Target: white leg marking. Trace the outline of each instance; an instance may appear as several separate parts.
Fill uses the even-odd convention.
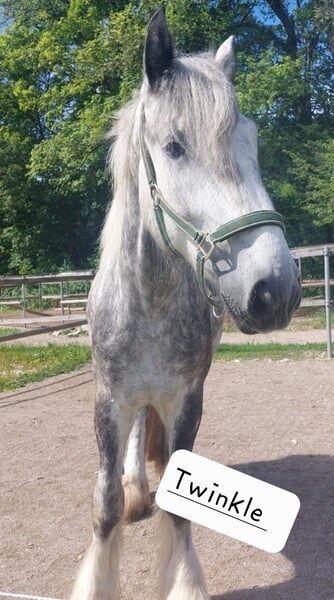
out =
[[[139,410],[129,436],[126,457],[124,464],[124,469],[123,482],[125,498],[124,515],[124,521],[131,522],[139,519],[144,516],[151,504],[150,499],[148,482],[145,470],[144,441],[145,433],[145,422],[146,414],[144,408]]]
[[[159,573],[160,571],[159,588],[159,598],[162,600],[209,600],[209,596],[206,590],[202,570],[195,551],[191,537],[191,531],[186,539],[182,531],[178,531],[171,517],[163,511],[159,511],[159,536],[161,540],[160,558]]]
[[[119,600],[120,595],[119,582],[119,564],[122,541],[121,525],[119,523],[112,531],[107,539],[102,541],[94,535],[91,545],[85,555],[71,595],[71,600]]]

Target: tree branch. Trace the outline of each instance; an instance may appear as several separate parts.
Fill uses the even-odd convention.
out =
[[[290,16],[284,4],[281,0],[267,0],[267,2],[273,11],[280,21],[286,33],[287,37],[287,42],[286,46],[288,54],[294,59],[297,57],[297,40],[294,20],[293,16]]]

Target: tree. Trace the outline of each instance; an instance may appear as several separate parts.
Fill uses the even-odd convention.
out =
[[[286,218],[288,226],[288,239],[291,245],[333,241],[334,234],[333,173],[334,162],[333,143],[334,82],[333,77],[334,62],[327,28],[319,29],[316,4],[312,2],[297,2],[294,12],[289,14],[286,3],[276,0],[268,0],[266,4],[276,16],[278,20],[271,19],[266,28],[272,35],[270,46],[260,57],[243,56],[244,67],[238,80],[238,88],[241,107],[260,124],[260,158],[265,182],[276,204]]]
[[[14,3],[13,24],[0,36],[1,152],[1,179],[0,186],[2,234],[0,255],[2,270],[27,271],[59,268],[64,262],[77,268],[89,260],[103,217],[108,188],[105,166],[106,145],[102,140],[113,110],[112,97],[108,77],[106,82],[101,82],[104,76],[101,69],[96,69],[95,58],[103,55],[103,48],[97,53],[102,27],[102,3],[80,2],[65,3],[67,2],[34,2],[28,10],[25,2]],[[9,2],[6,11],[12,6]]]
[[[156,8],[156,1],[62,0],[3,0],[0,4],[3,26],[0,36],[0,269],[1,273],[52,270],[66,266],[83,267],[93,263],[97,250],[97,241],[110,194],[105,164],[108,147],[104,137],[111,125],[113,113],[131,97],[142,77],[142,53],[147,22]],[[331,178],[333,159],[333,54],[331,44],[332,27],[327,17],[327,0],[298,0],[295,5],[278,0],[270,0],[254,3],[249,0],[167,0],[165,4],[169,24],[180,52],[194,52],[216,48],[229,34],[236,34],[239,65],[236,82],[241,109],[258,122],[260,129],[260,160],[265,181],[277,205],[287,219],[289,243],[297,244],[333,240],[333,182]]]

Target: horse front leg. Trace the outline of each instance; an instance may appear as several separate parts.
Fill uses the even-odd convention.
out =
[[[160,569],[159,582],[159,591],[161,600],[209,600],[200,564],[193,544],[190,521],[161,510],[159,516],[159,537],[161,541],[159,565]],[[195,439],[201,419],[203,394],[203,383],[196,389],[188,393],[184,399],[180,415],[168,426],[170,437],[170,449],[171,453],[179,449],[192,450]]]
[[[90,546],[84,558],[71,595],[71,600],[118,600],[120,595],[119,584],[119,564],[122,538],[121,523],[124,507],[124,494],[122,484],[122,465],[125,445],[131,425],[131,415],[127,409],[118,407],[109,394],[98,394],[95,409],[95,429],[100,458],[100,466],[93,498],[93,538]]]
[[[124,521],[128,523],[136,521],[148,514],[151,504],[148,481],[145,469],[145,462],[144,445],[147,407],[139,409],[129,436],[126,457],[124,464],[123,486],[125,496]]]

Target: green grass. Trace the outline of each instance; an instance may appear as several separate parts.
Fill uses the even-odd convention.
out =
[[[248,343],[244,344],[220,344],[215,354],[215,359],[233,360],[268,359],[277,360],[285,358],[294,359],[298,359],[305,358],[309,356],[319,355],[326,351],[326,344],[320,343],[294,344],[283,344],[275,343],[261,344]]]
[[[15,345],[0,346],[0,391],[8,390],[16,388],[32,382],[38,381],[51,376],[72,371],[86,364],[91,358],[91,350],[89,346],[75,345],[77,344],[60,345],[50,344],[46,346],[32,346],[15,344]]]
[[[0,391],[15,389],[28,383],[35,382],[54,375],[70,372],[88,363],[91,358],[91,347],[74,344],[59,345],[51,344],[45,346],[13,345],[0,346]],[[294,360],[308,357],[319,356],[326,351],[326,345],[318,343],[300,344],[260,344],[249,343],[245,344],[221,344],[215,354],[215,359],[232,360],[268,359],[277,360],[287,358]]]
[[[326,329],[326,314],[324,309],[323,309],[312,312],[314,313],[301,315],[293,319],[287,329],[293,331],[298,331],[319,330]],[[331,322],[333,328],[334,326],[334,312],[332,309],[331,314]]]
[[[22,330],[23,329],[16,328],[4,327],[0,327],[0,337],[10,335],[21,332]]]
[[[13,306],[0,305],[0,314],[3,315],[7,316],[9,313],[10,315],[15,314],[22,315],[22,310],[19,308],[21,307]]]

